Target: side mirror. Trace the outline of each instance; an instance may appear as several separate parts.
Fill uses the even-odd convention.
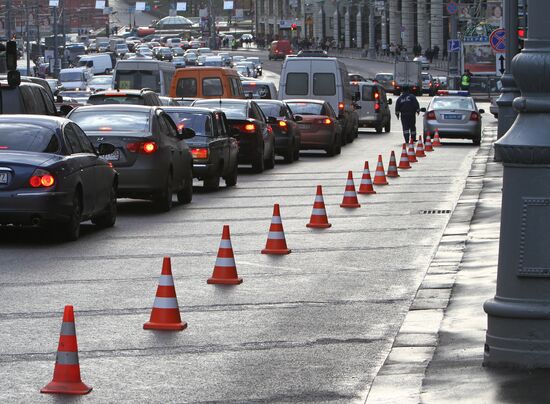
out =
[[[484,109],[480,109],[478,110],[479,114],[484,114],[485,112],[485,110]]]
[[[73,106],[64,104],[59,107],[59,115],[61,116],[65,116],[69,114],[74,108]]]
[[[269,124],[276,124],[278,120],[277,119],[277,118],[270,116],[268,116],[266,122]]]
[[[178,139],[182,140],[187,139],[193,138],[196,134],[196,133],[193,129],[189,128],[180,128],[182,129],[178,129]]]
[[[422,107],[421,109],[420,107],[420,111],[425,113],[427,111],[426,108]]]
[[[56,98],[56,102],[61,103],[63,102],[63,97],[61,95],[57,95]]]
[[[390,97],[387,101],[388,103],[388,105],[392,105],[393,101]]]
[[[297,122],[299,122],[303,120],[303,117],[300,115],[294,115],[294,120]]]
[[[107,143],[102,143],[97,147],[97,151],[100,156],[111,154],[115,151],[115,146],[111,144]]]

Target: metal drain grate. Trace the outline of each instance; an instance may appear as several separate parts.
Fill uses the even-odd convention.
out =
[[[451,212],[451,210],[423,210],[422,209],[421,214],[450,214]]]

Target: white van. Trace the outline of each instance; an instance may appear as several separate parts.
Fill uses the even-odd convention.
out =
[[[297,57],[285,59],[280,77],[278,100],[295,99],[317,99],[327,101],[337,113],[344,133],[343,139],[347,142],[352,142],[358,133],[358,116],[354,108],[353,96],[348,79],[348,72],[345,64],[336,58],[326,57]]]
[[[113,70],[112,60],[110,55],[105,53],[94,54],[84,55],[80,56],[78,64],[79,67],[86,67],[90,69],[93,74],[108,74]]]
[[[61,69],[59,75],[59,80],[62,85],[64,90],[71,90],[78,89],[85,90],[87,87],[88,80],[93,76],[88,68],[84,67],[77,67],[75,68],[71,68]]]
[[[179,38],[170,38],[166,40],[166,46],[171,48],[175,47],[179,47],[181,44],[181,39]]]
[[[113,73],[114,77],[114,87],[118,89],[136,89],[140,90],[147,87],[162,96],[168,96],[173,76],[176,69],[172,63],[168,62],[151,59],[137,59],[118,60]]]

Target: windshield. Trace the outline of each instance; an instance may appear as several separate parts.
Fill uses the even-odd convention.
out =
[[[271,117],[278,117],[283,116],[280,105],[272,103],[264,103],[258,102],[258,104],[266,116]]]
[[[149,133],[149,128],[150,114],[146,112],[116,111],[107,111],[93,108],[95,110],[75,110],[70,115],[70,119],[75,122],[85,131],[99,131],[108,135],[112,132],[137,132],[147,134]]]
[[[448,109],[452,109],[473,110],[474,108],[473,101],[469,98],[456,97],[454,98],[436,97],[433,101],[431,105],[431,110]]]
[[[196,134],[195,136],[207,137],[211,136],[211,126],[209,116],[208,114],[191,112],[173,112],[167,111],[168,114],[172,119],[178,128],[189,128],[194,130]]]
[[[82,72],[61,72],[59,77],[62,82],[80,81],[84,81],[84,76]]]
[[[56,134],[50,129],[38,125],[9,122],[4,122],[0,124],[0,152],[12,150],[45,153],[56,153],[59,149],[59,142]]]
[[[265,84],[261,84],[259,85],[255,82],[243,82],[242,85],[245,93],[252,93],[253,98],[261,98],[266,99],[277,98],[272,96],[269,86]]]
[[[220,109],[224,111],[228,119],[247,119],[247,104],[245,103],[227,101],[211,100],[198,100],[194,105],[207,108],[216,108]]]
[[[389,80],[393,80],[393,75],[389,74],[378,74],[374,77],[378,80],[381,81]]]
[[[160,92],[160,78],[159,71],[135,70],[117,70],[115,80],[115,88],[126,89],[136,89],[149,88],[158,93]]]
[[[293,114],[308,115],[323,115],[322,113],[323,105],[315,103],[288,103],[288,107],[289,106]]]

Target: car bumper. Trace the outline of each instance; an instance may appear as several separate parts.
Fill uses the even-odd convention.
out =
[[[335,135],[333,131],[323,130],[317,130],[307,131],[302,129],[301,134],[301,144],[300,149],[304,150],[307,149],[323,149],[331,146],[334,142],[334,137]]]
[[[161,191],[165,185],[167,172],[166,169],[152,169],[128,167],[114,167],[119,174],[119,179],[117,197],[138,198],[150,196]]]
[[[239,164],[249,164],[255,162],[260,152],[263,156],[263,151],[259,144],[259,141],[255,138],[249,138],[245,140],[239,139],[238,144],[239,144],[238,159]]]
[[[461,125],[453,124],[439,123],[435,121],[424,122],[424,135],[429,131],[432,135],[437,128],[440,137],[451,138],[468,138],[466,139],[481,138],[481,123],[470,123]]]
[[[218,167],[213,164],[214,163],[208,162],[193,162],[193,177],[201,180],[212,176],[217,173]]]
[[[370,116],[367,116],[359,117],[359,126],[366,127],[374,127],[379,125],[383,123],[383,116],[381,115],[374,115]]]
[[[0,192],[0,224],[35,225],[45,222],[61,222],[69,220],[72,210],[72,195],[65,192],[33,191],[15,190],[17,191],[4,191]]]

